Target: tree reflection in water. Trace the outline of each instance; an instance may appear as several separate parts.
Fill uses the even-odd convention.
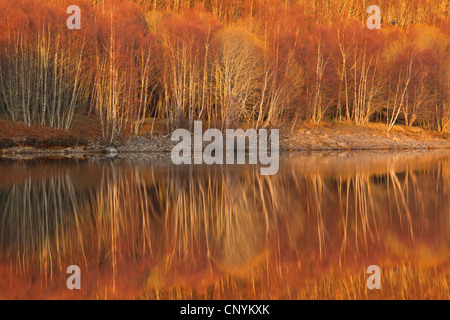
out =
[[[328,298],[449,298],[450,192],[450,154],[442,152],[395,154],[390,153],[338,155],[292,155],[282,159],[279,175],[261,176],[258,168],[250,166],[176,167],[161,163],[106,161],[79,162],[47,162],[30,165],[15,163],[0,163],[0,170],[4,178],[0,185],[0,298],[158,298],[173,299],[196,298],[265,298],[269,299]],[[382,291],[370,292],[365,287],[365,267],[378,264],[383,270]],[[82,268],[82,291],[71,292],[65,288],[65,269],[73,263]]]

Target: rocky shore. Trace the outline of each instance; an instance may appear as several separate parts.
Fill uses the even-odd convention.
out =
[[[429,149],[450,149],[450,140],[442,138],[438,136],[431,136],[420,131],[414,132],[402,130],[397,130],[389,134],[370,128],[352,127],[346,127],[345,129],[335,130],[320,129],[316,131],[308,129],[301,129],[292,135],[283,137],[282,141],[283,149],[287,150],[302,151],[306,151],[349,150],[406,150]]]
[[[381,127],[373,126],[363,127],[340,124],[325,124],[321,127],[303,126],[291,132],[283,132],[280,136],[280,150],[284,152],[297,151],[301,152],[320,151],[347,151],[370,150],[416,150],[439,149],[450,149],[450,140],[444,138],[437,133],[415,128],[409,128],[398,126],[389,134],[385,133]],[[111,145],[105,145],[97,138],[81,138],[71,135],[41,139],[24,137],[15,140],[9,139],[0,139],[0,158],[7,159],[49,158],[88,158],[151,159],[168,158],[173,147],[176,143],[170,140],[170,135],[155,134],[155,135],[146,134],[141,136],[124,136]]]

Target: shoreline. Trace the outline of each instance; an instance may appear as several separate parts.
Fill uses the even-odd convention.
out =
[[[58,130],[43,126],[37,127],[25,127],[21,124],[12,123],[8,121],[0,121],[4,131],[0,136],[0,159],[57,158],[134,158],[157,159],[170,157],[171,150],[178,142],[171,141],[170,135],[166,135],[162,129],[157,130],[153,136],[145,126],[138,137],[123,134],[110,146],[102,143],[99,134],[94,125],[76,128],[69,131]],[[386,133],[382,124],[372,123],[365,126],[360,126],[339,122],[324,122],[319,126],[303,124],[289,132],[280,130],[280,149],[281,153],[330,152],[385,151],[444,150],[450,150],[450,139],[444,137],[439,133],[418,128],[398,125],[394,127],[390,134]],[[209,143],[204,143],[204,147]]]
[[[171,149],[176,144],[169,139],[161,136],[153,138],[137,137],[133,138],[128,141],[116,146],[105,146],[95,143],[91,143],[86,146],[70,147],[50,147],[16,146],[9,148],[0,149],[0,160],[55,159],[136,159],[154,160],[170,158]],[[329,142],[327,139],[321,140],[321,136],[316,136],[308,140],[300,140],[302,136],[295,136],[287,139],[280,139],[280,153],[285,154],[326,153],[334,153],[385,152],[393,152],[440,151],[450,151],[450,141],[444,140],[431,140],[427,141],[417,140],[412,140],[412,144],[408,145],[408,142],[402,141],[389,141],[379,140],[373,141],[365,140],[360,144],[349,144],[345,140]]]

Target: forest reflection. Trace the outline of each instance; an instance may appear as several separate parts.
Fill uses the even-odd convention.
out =
[[[115,161],[58,161],[0,162],[0,298],[77,298],[220,299],[387,298],[449,298],[450,260],[450,154],[445,152],[383,153],[292,155],[282,158],[279,175],[262,177],[255,166],[171,166],[161,162]],[[367,291],[365,268],[373,264],[379,265],[383,272],[381,291]],[[72,292],[66,288],[66,268],[74,263],[82,269],[82,290]]]

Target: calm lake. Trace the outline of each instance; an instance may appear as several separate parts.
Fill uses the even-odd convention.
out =
[[[281,157],[279,174],[272,176],[262,176],[257,166],[173,166],[169,161],[119,160],[66,160],[0,161],[0,299],[26,298],[73,299],[97,298],[184,299],[331,299],[450,298],[450,151],[419,151],[415,152],[380,152],[291,154]],[[81,290],[70,290],[66,288],[67,268],[70,264],[81,267]],[[377,264],[381,269],[382,290],[368,290],[366,268]]]

